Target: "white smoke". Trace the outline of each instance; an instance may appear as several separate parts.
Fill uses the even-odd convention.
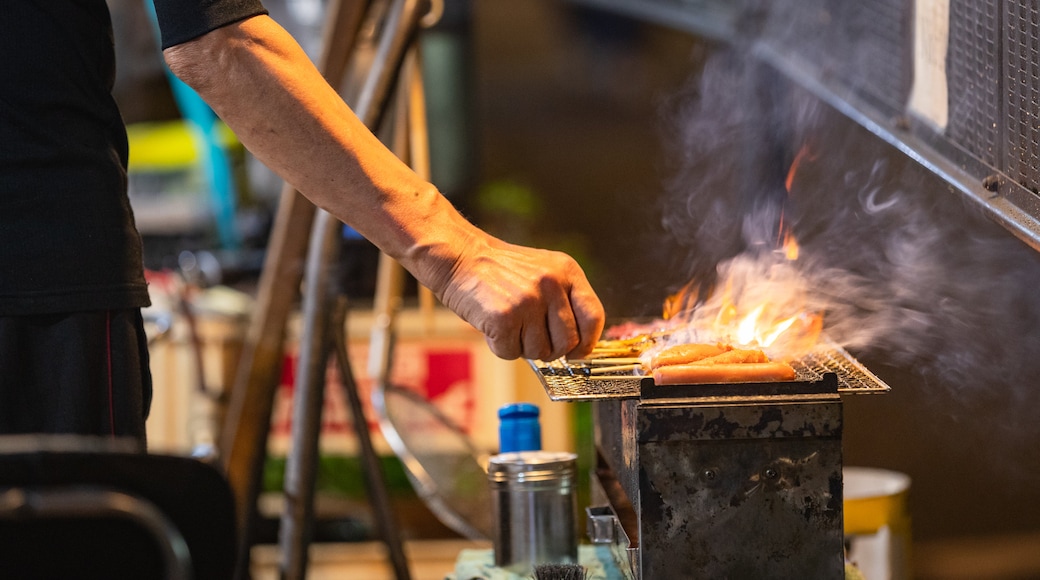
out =
[[[966,205],[942,183],[818,102],[796,91],[781,100],[744,98],[761,90],[761,80],[740,55],[727,54],[707,63],[697,81],[675,98],[666,122],[677,156],[662,204],[664,227],[691,258],[687,268],[691,278],[712,272],[719,277],[775,268],[774,252],[781,219],[802,248],[794,266],[809,290],[811,305],[825,312],[824,333],[856,354],[874,356],[915,371],[955,392],[1031,381],[1040,371],[1040,260],[1034,251]],[[771,139],[786,152],[786,168],[805,143],[812,154],[801,160],[790,194],[776,195],[785,175],[777,173],[773,182],[762,180],[760,197],[748,196],[745,167],[762,167],[773,150],[760,144]]]

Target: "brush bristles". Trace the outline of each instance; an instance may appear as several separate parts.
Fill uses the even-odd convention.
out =
[[[535,580],[586,580],[587,576],[587,572],[585,568],[579,564],[555,563],[537,564],[534,569],[534,576]]]

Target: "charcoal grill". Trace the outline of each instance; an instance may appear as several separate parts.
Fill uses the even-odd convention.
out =
[[[652,379],[634,374],[594,375],[589,364],[531,362],[550,398],[556,401],[587,401],[593,403],[597,460],[587,515],[590,540],[607,548],[620,572],[627,578],[844,578],[842,487],[842,395],[884,393],[890,388],[837,344],[825,341],[793,364],[798,378],[791,382],[656,386]]]

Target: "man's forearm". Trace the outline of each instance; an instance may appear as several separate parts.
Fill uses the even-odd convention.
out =
[[[439,291],[438,272],[424,271],[425,253],[446,260],[454,259],[455,244],[465,244],[477,232],[432,185],[418,177],[370,132],[322,77],[296,42],[269,17],[259,16],[212,31],[198,39],[166,49],[165,56],[173,72],[192,86],[229,126],[251,153],[320,207],[351,226],[405,266],[425,284]]]

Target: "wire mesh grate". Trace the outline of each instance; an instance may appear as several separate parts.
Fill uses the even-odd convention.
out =
[[[572,365],[562,361],[543,362],[539,361],[528,361],[538,376],[550,399],[556,401],[574,401],[608,399],[638,398],[640,394],[640,384],[644,377],[631,371],[615,374],[591,375],[588,365]],[[837,377],[839,394],[865,394],[886,392],[891,388],[867,369],[839,345],[832,343],[822,343],[798,360],[790,361],[797,374],[797,381],[815,382],[823,379],[825,373],[834,373]]]

